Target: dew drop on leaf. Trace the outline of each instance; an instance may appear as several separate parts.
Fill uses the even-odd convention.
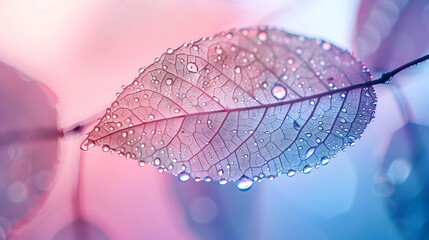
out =
[[[242,177],[238,179],[236,184],[238,189],[242,191],[246,191],[250,189],[251,188],[253,184],[253,180],[245,176],[242,176]]]
[[[189,63],[188,63],[186,67],[188,71],[194,73],[198,72],[198,67],[195,63],[191,62]]]
[[[220,185],[224,185],[228,183],[229,182],[225,179],[223,178],[218,181]]]
[[[305,167],[304,165],[303,172],[303,173],[307,174],[311,172],[312,171],[312,167],[308,165],[306,165]]]
[[[312,147],[308,149],[305,156],[306,159],[310,158],[314,153],[316,149],[317,148]]]
[[[104,152],[108,152],[110,149],[111,148],[107,145],[103,145],[102,148],[102,149]]]
[[[261,41],[266,41],[268,38],[267,32],[263,31],[261,31],[258,35],[258,39]]]
[[[327,165],[329,162],[329,158],[325,156],[323,157],[322,157],[320,161],[322,165]]]
[[[184,171],[180,173],[179,172],[178,177],[181,182],[185,182],[189,180],[190,178],[190,177],[189,173],[188,173]]]
[[[283,100],[286,96],[287,92],[284,86],[280,85],[281,84],[276,84],[272,89],[272,94],[275,98],[279,100]]]
[[[296,171],[292,169],[288,170],[286,174],[287,174],[287,176],[291,177],[295,175],[296,173]]]
[[[173,83],[173,80],[170,78],[169,77],[166,81],[166,85],[169,86]]]

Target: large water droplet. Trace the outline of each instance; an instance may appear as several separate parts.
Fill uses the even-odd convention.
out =
[[[190,178],[190,174],[184,171],[180,173],[179,172],[178,177],[181,182],[185,182],[189,180]]]
[[[219,46],[218,46],[215,51],[217,51],[215,52],[219,55],[223,53],[223,49]]]
[[[86,151],[95,146],[95,142],[92,140],[87,139],[81,144],[80,148],[85,151]]]
[[[261,31],[258,35],[258,39],[261,41],[266,41],[268,38],[268,36],[266,32],[265,31]]]
[[[111,148],[107,145],[103,145],[102,148],[102,149],[104,152],[108,152],[110,149]]]
[[[157,167],[158,166],[161,164],[160,158],[156,158],[154,161],[154,163]]]
[[[237,66],[235,67],[235,71],[237,74],[241,72],[241,67]]]
[[[307,165],[305,167],[304,165],[303,172],[303,173],[307,174],[311,172],[312,168],[311,166]]]
[[[219,180],[219,184],[221,185],[225,185],[228,181],[225,179],[223,178]]]
[[[283,86],[279,84],[276,84],[272,89],[272,94],[276,99],[281,100],[285,98],[287,93],[286,88]]]
[[[308,149],[305,156],[306,158],[307,159],[313,155],[315,151],[316,148],[312,147]]]
[[[174,81],[170,78],[169,78],[167,79],[166,80],[166,85],[168,85],[168,86],[172,84],[173,82]]]
[[[289,169],[287,172],[287,176],[291,177],[295,175],[296,173],[296,171],[292,169]]]
[[[243,175],[240,179],[237,180],[237,188],[242,191],[246,191],[250,189],[251,188],[253,184],[253,180]]]
[[[329,158],[325,156],[320,159],[322,160],[320,160],[322,165],[327,165],[329,162]]]
[[[324,42],[322,45],[322,49],[326,51],[327,51],[331,48],[331,44],[327,42]]]
[[[191,62],[186,65],[188,66],[186,66],[188,71],[191,72],[196,73],[198,71],[198,67],[195,63]]]

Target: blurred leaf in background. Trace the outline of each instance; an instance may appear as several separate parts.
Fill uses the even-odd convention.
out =
[[[357,54],[367,65],[372,71],[379,72],[387,71],[423,55],[429,48],[429,2],[426,0],[362,0],[359,9],[355,31],[355,43]]]
[[[389,145],[384,164],[375,179],[375,191],[381,197],[385,198],[385,203],[392,220],[394,221],[404,239],[426,239],[429,235],[429,177],[427,173],[429,166],[429,152],[428,145],[429,127],[413,123],[409,123],[395,132]]]
[[[0,239],[29,219],[44,202],[52,186],[58,162],[58,145],[57,114],[53,100],[46,93],[45,89],[38,83],[30,79],[6,64],[0,62]]]

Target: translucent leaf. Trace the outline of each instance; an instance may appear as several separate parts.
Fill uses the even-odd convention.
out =
[[[100,144],[104,151],[112,150],[137,160],[142,164],[146,163],[173,174],[185,181],[190,177],[200,180],[225,182],[239,180],[237,186],[246,191],[253,181],[262,178],[272,179],[282,173],[292,176],[297,172],[309,173],[312,169],[328,162],[330,158],[360,137],[374,113],[376,97],[372,87],[353,87],[370,80],[370,75],[366,67],[348,52],[324,41],[291,34],[278,29],[257,27],[230,31],[184,45],[176,50],[170,49],[142,72],[135,81],[123,90],[82,145],[83,150]]]

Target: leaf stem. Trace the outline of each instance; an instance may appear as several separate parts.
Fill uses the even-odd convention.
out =
[[[427,54],[417,59],[403,65],[391,71],[383,73],[381,77],[380,78],[373,81],[372,80],[373,85],[381,83],[389,83],[393,77],[395,75],[405,69],[421,63],[421,62],[429,60],[429,54]]]

